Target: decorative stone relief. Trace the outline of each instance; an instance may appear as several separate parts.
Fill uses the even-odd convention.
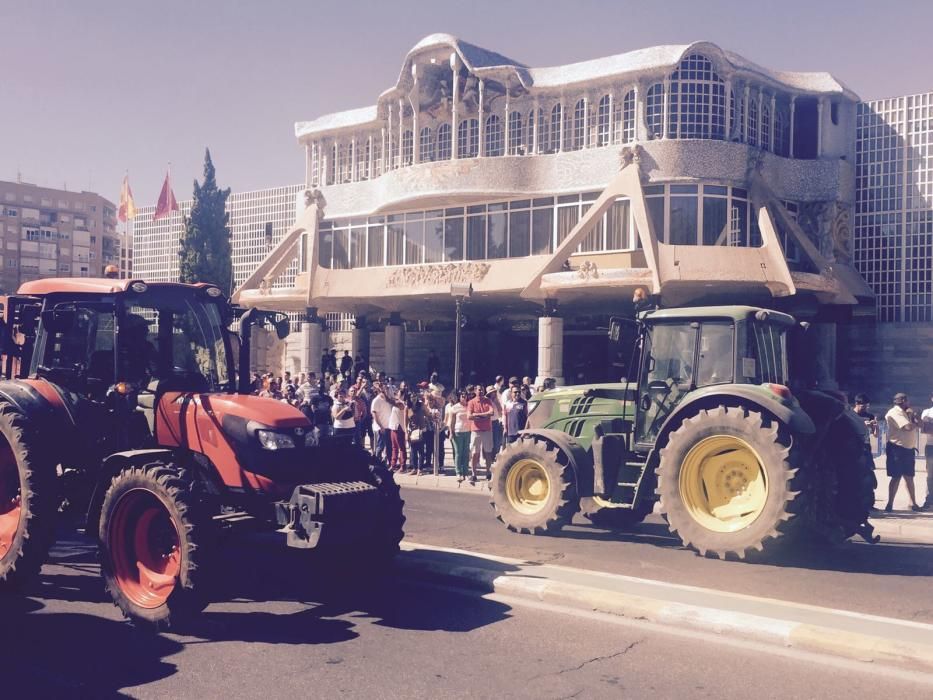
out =
[[[836,261],[851,263],[851,230],[848,209],[842,206],[837,204],[837,213],[832,228],[832,237],[833,247]]]
[[[834,245],[831,233],[834,206],[834,202],[819,201],[817,202],[800,202],[798,213],[798,223],[800,227],[817,248],[821,255],[829,262],[835,262]]]
[[[305,190],[304,194],[305,209],[313,204],[317,204],[318,209],[317,214],[319,220],[322,220],[324,216],[324,210],[326,206],[326,201],[323,195],[319,189],[316,188]]]
[[[431,286],[445,285],[453,283],[478,282],[484,279],[490,268],[489,263],[477,262],[461,263],[430,264],[399,268],[393,271],[389,277],[387,284],[388,288],[397,288]]]
[[[599,278],[599,272],[596,263],[586,259],[580,266],[577,271],[577,275],[580,279],[589,280],[594,280]]]

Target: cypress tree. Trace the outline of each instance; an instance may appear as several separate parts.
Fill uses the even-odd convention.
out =
[[[203,175],[203,185],[194,180],[193,202],[190,214],[185,221],[185,230],[180,242],[180,282],[206,282],[215,284],[228,296],[232,291],[231,233],[228,224],[229,217],[225,205],[231,189],[218,189],[210,153],[206,148]]]

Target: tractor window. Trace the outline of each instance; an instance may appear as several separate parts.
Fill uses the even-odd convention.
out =
[[[39,369],[64,371],[98,380],[106,387],[113,382],[114,361],[113,350],[113,306],[85,306],[69,307],[75,309],[73,325],[66,330],[43,332],[34,357],[33,373],[38,373]]]
[[[154,291],[142,295],[126,306],[125,318],[131,333],[119,335],[121,366],[129,373],[138,372],[140,363],[145,362],[145,373],[154,378],[183,380],[192,391],[213,391],[230,388],[229,367],[221,317],[217,304],[204,302],[189,294],[170,293],[165,291]],[[145,324],[145,332],[133,333],[133,326]]]
[[[651,330],[651,358],[647,376],[647,383],[668,382],[679,385],[690,384],[693,377],[693,369],[695,360],[696,328],[690,325],[659,324]]]
[[[734,355],[733,350],[734,326],[730,323],[724,322],[704,322],[701,327],[700,340],[700,352],[697,373],[697,386],[703,386],[733,382]]]
[[[749,376],[757,383],[763,383],[788,384],[786,342],[786,329],[775,324],[756,321],[752,324],[753,333],[749,334],[750,354],[757,360],[753,377]]]

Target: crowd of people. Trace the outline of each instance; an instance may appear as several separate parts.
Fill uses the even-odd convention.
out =
[[[380,372],[373,374],[362,357],[351,358],[347,351],[339,360],[335,349],[322,355],[322,374],[303,372],[294,377],[289,371],[278,377],[269,374],[253,375],[253,392],[257,395],[288,403],[300,409],[309,419],[318,438],[328,436],[356,444],[369,450],[394,471],[418,474],[445,471],[445,442],[451,441],[454,458],[454,468],[458,481],[475,484],[481,475],[489,480],[493,461],[504,446],[517,438],[528,417],[528,401],[535,392],[547,387],[533,387],[530,378],[496,376],[489,385],[475,381],[458,390],[449,391],[440,381],[432,351],[428,364],[429,377],[413,385]]]

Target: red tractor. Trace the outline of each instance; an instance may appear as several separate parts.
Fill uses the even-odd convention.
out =
[[[45,279],[26,283],[6,302],[0,332],[6,374],[0,381],[0,588],[19,587],[39,572],[63,517],[97,537],[102,575],[114,602],[131,621],[166,627],[172,619],[198,612],[209,602],[206,579],[221,530],[246,521],[280,534],[287,546],[337,553],[350,551],[356,560],[386,562],[397,552],[403,535],[403,502],[390,472],[361,448],[319,434],[302,412],[286,403],[250,395],[249,341],[253,325],[272,325],[281,338],[289,332],[285,315],[251,309],[240,318],[240,338],[227,331],[233,313],[219,287],[106,279]]]

